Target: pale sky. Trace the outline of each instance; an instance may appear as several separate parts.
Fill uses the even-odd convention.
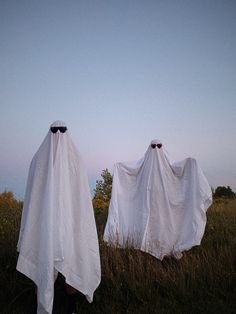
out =
[[[51,123],[56,120],[65,120],[71,135],[86,164],[91,189],[95,184],[95,180],[99,179],[102,169],[107,168],[112,172],[113,164],[118,161],[137,160],[143,156],[151,140],[158,137],[174,160],[180,160],[190,156],[197,159],[211,186],[230,185],[236,192],[236,1],[223,0],[205,1],[178,0],[148,1],[110,0],[78,1],[23,0],[19,1],[0,0],[0,192],[11,189],[18,198],[23,198],[30,161],[45,137]]]

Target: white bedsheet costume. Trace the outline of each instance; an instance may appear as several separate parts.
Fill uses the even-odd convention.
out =
[[[111,201],[110,202],[108,218],[104,234],[104,240],[110,244],[122,247],[129,245],[146,252],[160,259],[167,255],[172,255],[179,259],[182,255],[181,252],[187,250],[196,245],[199,245],[204,233],[206,222],[206,211],[212,202],[212,194],[211,189],[203,173],[197,163],[195,159],[187,158],[179,162],[172,163],[159,140],[153,140],[147,150],[143,158],[135,162],[115,164],[114,169]],[[159,149],[155,144],[160,144]],[[154,143],[155,148],[151,148]]]
[[[99,250],[96,226],[86,172],[80,156],[69,135],[68,130],[64,133],[57,131],[54,135],[50,130],[32,160],[29,171],[19,238],[17,247],[19,254],[17,265],[17,270],[33,280],[37,286],[38,308],[36,313],[52,313],[54,290],[54,282],[59,272],[63,274],[67,283],[84,294],[90,303],[93,299],[93,294],[100,282],[101,275]],[[62,121],[55,121],[51,127],[66,126]]]

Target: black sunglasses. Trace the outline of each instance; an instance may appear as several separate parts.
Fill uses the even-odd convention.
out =
[[[151,144],[151,146],[154,150],[156,146],[157,147],[160,149],[162,146],[162,144]]]
[[[50,128],[51,132],[55,134],[58,130],[62,133],[65,133],[67,129],[67,127],[62,126],[60,127],[52,127]]]

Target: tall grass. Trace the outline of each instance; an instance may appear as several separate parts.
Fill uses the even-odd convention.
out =
[[[195,313],[236,313],[236,200],[227,200],[217,199],[208,211],[208,218],[206,230],[201,246],[195,247],[184,253],[183,258],[177,261],[171,258],[165,258],[162,262],[148,254],[132,249],[118,249],[107,246],[102,240],[102,236],[107,216],[107,212],[99,212],[96,216],[99,236],[102,271],[102,281],[95,293],[93,304],[89,304],[81,294],[78,298],[78,313]],[[0,298],[0,313],[33,313],[33,306],[35,302],[34,287],[31,281],[15,271],[16,259],[16,243],[18,234],[21,211],[19,207],[9,208],[0,204],[0,281],[1,285]],[[63,279],[60,275],[55,285],[54,313],[65,313],[66,300]]]

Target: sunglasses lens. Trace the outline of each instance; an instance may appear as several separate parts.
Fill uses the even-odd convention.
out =
[[[154,149],[156,146],[156,144],[151,144],[151,147]]]
[[[51,132],[55,134],[58,130],[58,127],[52,127],[50,128]]]
[[[60,127],[58,128],[61,133],[65,133],[67,129],[67,127]]]
[[[162,144],[157,144],[157,147],[160,149],[162,146]]]

